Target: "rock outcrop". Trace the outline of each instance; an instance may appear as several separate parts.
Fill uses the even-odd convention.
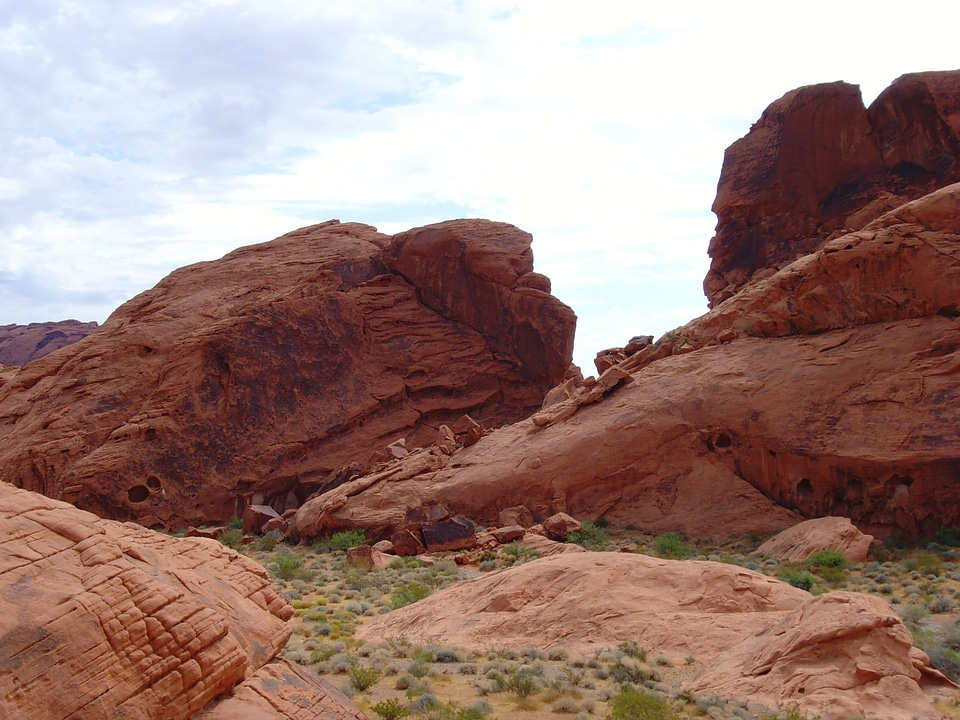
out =
[[[768,540],[758,547],[754,554],[775,557],[782,560],[800,562],[807,560],[812,554],[826,550],[840,552],[851,562],[867,562],[870,547],[874,539],[871,535],[864,534],[846,518],[838,517],[823,517],[805,521],[785,530]]]
[[[804,518],[832,515],[851,518],[864,532],[883,536],[897,527],[915,536],[931,536],[942,526],[960,526],[960,339],[960,184],[951,184],[884,214],[856,232],[836,236],[814,252],[749,285],[710,312],[649,345],[644,343],[593,382],[570,380],[547,395],[550,404],[528,419],[497,431],[448,457],[439,452],[419,453],[308,501],[293,520],[305,536],[356,524],[383,532],[399,523],[405,508],[437,500],[452,511],[490,525],[502,509],[523,503],[540,519],[561,511],[580,519],[604,518],[653,531],[675,530],[716,537],[778,531]]]
[[[714,307],[733,295],[751,279],[766,275],[821,247],[823,242],[838,234],[861,229],[877,216],[941,187],[960,181],[960,71],[914,73],[900,77],[865,109],[858,86],[841,82],[804,87],[790,92],[769,106],[747,135],[727,149],[713,209],[719,218],[716,233],[710,244],[711,268],[704,282],[705,293]]]
[[[800,707],[804,712],[842,709],[848,713],[892,720],[940,717],[922,691],[920,684],[945,682],[938,672],[929,670],[927,657],[912,647],[912,637],[886,600],[845,592],[816,597],[759,573],[728,564],[700,561],[674,561],[621,553],[575,553],[543,558],[466,582],[363,624],[356,635],[371,640],[394,636],[485,650],[496,644],[511,647],[564,648],[570,652],[588,654],[632,639],[649,652],[678,659],[693,656],[703,670],[688,683],[697,692],[722,695],[777,708]]]
[[[240,516],[246,504],[269,504],[279,512],[298,506],[311,492],[341,483],[387,457],[382,448],[402,437],[410,448],[433,442],[442,423],[453,426],[465,413],[488,428],[519,420],[538,408],[546,391],[563,379],[570,364],[575,315],[549,293],[549,280],[533,272],[530,235],[508,224],[461,219],[388,237],[368,226],[334,221],[296,231],[268,243],[242,248],[217,261],[182,268],[118,309],[98,331],[58,353],[32,362],[0,388],[0,480],[77,504],[102,516],[136,521],[151,527],[178,527]]]
[[[188,718],[253,717],[296,720],[304,717],[303,701],[316,705],[313,716],[340,720],[364,720],[364,715],[335,689],[276,657],[292,633],[286,622],[294,611],[274,588],[265,571],[254,562],[209,539],[169,537],[134,525],[109,521],[38,494],[0,483],[0,716],[28,720],[141,718],[145,720],[184,720]],[[269,683],[271,702],[268,709],[256,688]],[[260,707],[259,714],[246,714],[246,708]]]
[[[57,322],[33,323],[26,325],[0,325],[0,365],[21,366],[45,356],[58,349],[79,341],[94,331],[99,325],[95,322],[81,322],[74,319]]]

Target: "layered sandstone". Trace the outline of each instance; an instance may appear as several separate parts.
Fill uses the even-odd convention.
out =
[[[800,708],[804,714],[838,710],[888,720],[940,717],[921,690],[921,684],[945,682],[941,675],[929,669],[927,657],[913,648],[911,635],[886,600],[852,593],[833,593],[818,597],[742,567],[703,561],[672,561],[625,553],[573,553],[540,559],[471,580],[363,624],[356,636],[371,640],[394,636],[484,650],[495,646],[557,648],[587,655],[632,639],[649,653],[696,660],[700,672],[687,682],[690,688],[705,694],[719,694],[776,708]]]
[[[882,213],[960,179],[960,71],[909,74],[898,79],[865,109],[858,86],[841,82],[804,87],[791,91],[769,106],[747,135],[727,149],[713,208],[718,217],[716,234],[710,243],[711,268],[704,282],[705,293],[715,307],[755,277],[767,274],[820,247],[830,236],[860,229]]]
[[[33,323],[26,325],[0,325],[0,365],[21,366],[46,355],[60,348],[74,343],[84,338],[98,327],[97,322],[80,322],[75,319],[57,322]]]
[[[769,539],[758,547],[755,554],[774,557],[788,561],[803,562],[813,554],[823,551],[833,551],[842,553],[850,562],[866,562],[874,537],[861,532],[848,518],[834,517],[824,517],[807,520],[789,528]]]
[[[296,506],[314,490],[337,484],[383,459],[382,448],[401,437],[410,449],[433,440],[441,426],[467,414],[488,427],[516,421],[538,408],[545,392],[563,378],[570,364],[575,316],[549,293],[549,280],[533,272],[530,235],[508,224],[461,219],[386,237],[369,226],[334,221],[296,231],[268,243],[242,248],[217,261],[184,267],[118,309],[97,332],[56,354],[32,362],[0,388],[0,480],[69,501],[102,516],[135,520],[148,526],[180,527],[239,516],[247,504],[271,504],[278,512]]]
[[[836,515],[850,518],[865,532],[885,534],[897,527],[915,535],[932,535],[940,526],[960,526],[960,436],[954,431],[960,424],[960,184],[952,185],[897,208],[855,233],[836,237],[817,251],[754,283],[720,306],[608,369],[594,385],[572,383],[550,396],[555,402],[525,421],[500,429],[449,457],[436,451],[421,452],[307,502],[294,518],[303,535],[358,525],[380,531],[400,523],[405,508],[438,501],[455,513],[493,524],[501,509],[522,503],[541,519],[561,510],[580,519],[601,517],[653,531],[672,530],[719,537],[780,530],[805,517]]]
[[[297,703],[283,700],[293,695],[318,705],[311,716],[342,720],[363,720],[364,716],[334,689],[317,678],[306,675],[276,657],[292,633],[286,622],[294,610],[274,588],[265,571],[254,562],[209,539],[168,537],[134,525],[104,520],[66,504],[0,482],[0,716],[25,720],[136,718],[146,720],[228,717],[259,685],[270,683],[273,713],[262,712],[255,717],[295,720],[304,716]]]

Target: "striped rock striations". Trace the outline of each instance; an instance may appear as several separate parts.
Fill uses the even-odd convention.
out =
[[[311,716],[339,720],[365,720],[363,715],[336,690],[276,657],[292,632],[285,622],[294,612],[285,599],[277,593],[264,570],[254,562],[209,539],[168,537],[135,525],[106,520],[44,496],[0,483],[0,716],[25,720],[97,719],[184,720],[188,718],[253,717],[275,720],[303,718],[303,703],[314,706]],[[256,703],[256,696],[265,682],[271,684],[269,713],[223,715]]]

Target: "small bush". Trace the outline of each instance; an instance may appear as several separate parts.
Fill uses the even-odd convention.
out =
[[[269,564],[273,566],[275,575],[280,578],[286,580],[291,580],[296,578],[303,579],[309,579],[313,574],[303,568],[301,558],[282,552],[274,555]]]
[[[584,521],[581,525],[580,529],[569,533],[566,537],[566,542],[577,544],[589,550],[600,550],[605,546],[607,538],[607,532],[605,528],[589,521]]]
[[[817,579],[808,571],[800,571],[784,568],[779,575],[780,579],[797,588],[810,591]]]
[[[230,528],[221,533],[218,539],[224,546],[232,549],[236,549],[240,547],[243,537],[242,530],[234,528]]]
[[[235,515],[231,517],[231,518],[227,526],[228,529],[242,530],[243,526],[243,521],[241,517]]]
[[[371,710],[379,716],[383,720],[397,720],[411,714],[410,710],[396,699],[391,698],[372,705]]]
[[[363,529],[353,529],[355,530],[340,531],[331,536],[327,544],[332,551],[345,550],[362,545],[367,541]]]
[[[349,677],[351,686],[356,690],[362,692],[373,686],[380,678],[381,674],[377,669],[361,666],[352,666],[347,672]]]
[[[937,532],[935,536],[936,542],[947,547],[960,547],[960,530],[953,527],[942,527]]]
[[[617,647],[619,651],[628,656],[644,662],[647,660],[647,651],[639,645],[636,641],[631,640],[620,643]]]
[[[848,559],[842,552],[834,550],[823,550],[812,554],[807,559],[807,563],[810,567],[837,568],[841,569],[846,568],[849,563]]]
[[[673,532],[668,532],[657,537],[654,543],[655,549],[661,556],[666,558],[681,559],[689,557],[694,554],[693,548],[683,542],[682,538],[679,533]]]
[[[420,583],[415,582],[402,585],[392,594],[390,601],[390,607],[395,610],[418,601],[430,595],[431,589],[427,586]]]
[[[509,678],[506,685],[506,688],[521,698],[526,698],[538,692],[539,686],[533,674],[525,670],[521,670]]]
[[[670,720],[674,717],[665,699],[656,695],[627,686],[622,688],[609,702],[611,709],[608,715],[608,720]]]

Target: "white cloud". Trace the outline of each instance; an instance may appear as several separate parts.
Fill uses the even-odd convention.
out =
[[[481,216],[510,222],[534,234],[537,269],[553,277],[555,293],[579,314],[577,362],[587,366],[595,353],[637,334],[662,333],[706,309],[700,289],[714,218],[709,214],[724,148],[744,133],[768,103],[798,85],[841,79],[861,84],[868,101],[901,73],[958,66],[953,35],[960,13],[952,3],[927,3],[924,12],[898,14],[895,24],[873,6],[812,2],[786,11],[768,3],[597,3],[376,0],[356,2],[159,0],[125,3],[118,0],[0,2],[0,324],[72,317],[102,320],[120,301],[154,284],[171,269],[332,217],[370,223],[388,232],[458,216]],[[892,46],[910,37],[923,38],[904,53]]]

